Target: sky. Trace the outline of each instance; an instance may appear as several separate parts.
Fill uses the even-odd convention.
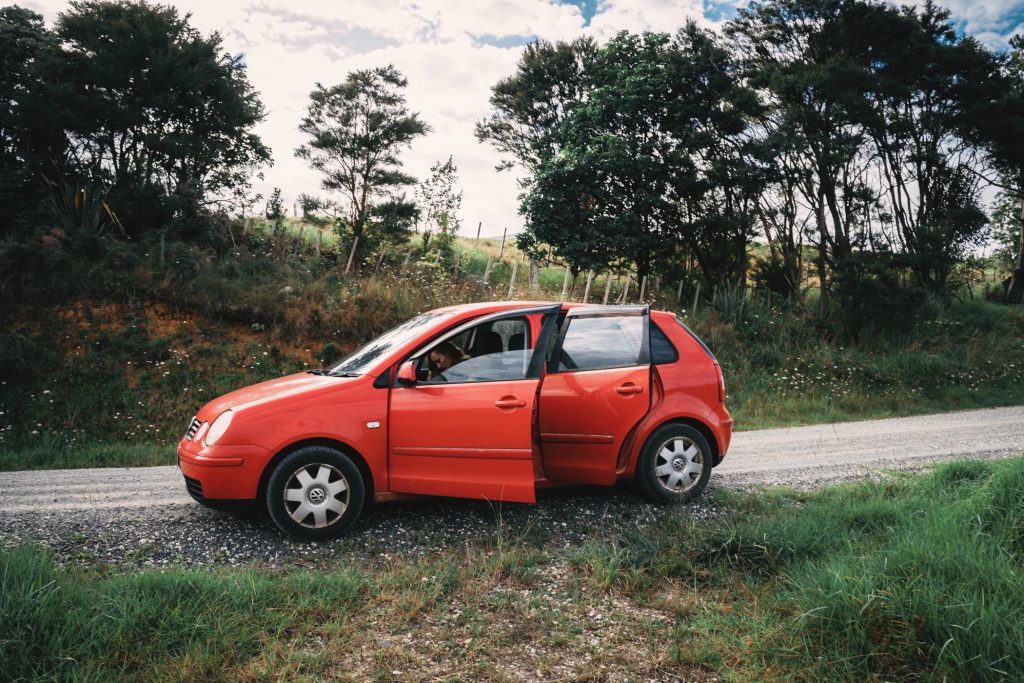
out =
[[[690,19],[710,28],[720,27],[744,0],[355,0],[182,0],[165,2],[192,16],[192,24],[204,33],[220,32],[226,51],[244,56],[249,78],[269,113],[256,130],[273,152],[274,166],[262,169],[264,180],[255,180],[253,189],[266,197],[279,186],[289,209],[300,192],[324,196],[318,175],[293,153],[307,139],[298,129],[316,82],[328,87],[342,82],[349,71],[393,64],[408,80],[407,105],[433,128],[401,155],[406,171],[424,180],[432,164],[453,157],[463,194],[461,234],[473,237],[482,222],[482,236],[500,236],[506,227],[511,235],[519,231],[517,171],[496,171],[500,157],[493,147],[476,141],[473,125],[489,113],[490,86],[513,73],[523,46],[532,40],[570,40],[584,34],[603,42],[621,30],[673,32]],[[958,29],[997,49],[1004,48],[1010,36],[1024,32],[1024,0],[941,0],[937,3],[950,9]],[[16,0],[19,4],[42,14],[50,26],[69,3],[56,0]]]

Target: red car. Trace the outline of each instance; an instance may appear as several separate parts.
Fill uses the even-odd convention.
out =
[[[356,521],[367,499],[384,500],[408,493],[535,503],[537,487],[633,480],[644,495],[661,502],[686,501],[700,494],[729,447],[732,420],[725,407],[722,371],[709,349],[672,314],[638,306],[497,302],[455,306],[420,314],[366,344],[330,370],[309,371],[258,384],[224,395],[201,408],[178,446],[178,462],[190,495],[211,508],[242,499],[262,502],[280,529],[297,537],[326,539],[342,533]]]

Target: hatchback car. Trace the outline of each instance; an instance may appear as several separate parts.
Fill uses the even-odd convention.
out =
[[[367,343],[331,369],[296,374],[244,388],[211,401],[198,412],[178,446],[178,463],[188,491],[198,502],[217,508],[230,501],[252,500],[264,505],[278,528],[300,538],[325,539],[341,534],[355,522],[368,499],[381,501],[411,494],[535,503],[537,488],[573,484],[610,484],[631,479],[645,496],[660,502],[684,502],[700,494],[729,447],[732,426],[720,366],[706,346],[672,314],[638,306],[497,302],[455,306],[422,313]]]

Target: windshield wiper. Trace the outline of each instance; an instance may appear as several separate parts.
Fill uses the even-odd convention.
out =
[[[310,370],[306,370],[306,373],[321,376],[329,374],[327,370],[319,369],[312,369]]]
[[[329,376],[340,377],[358,377],[362,375],[360,373],[348,372],[340,372],[336,373],[332,372],[325,372],[323,373]]]

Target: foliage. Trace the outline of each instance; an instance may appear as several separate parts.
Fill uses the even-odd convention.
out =
[[[264,116],[264,110],[247,79],[243,61],[225,52],[220,35],[203,36],[173,7],[123,1],[90,0],[76,3],[58,17],[54,32],[60,48],[40,66],[53,123],[64,135],[63,175],[105,186],[112,206],[130,235],[167,226],[150,222],[170,207],[183,235],[195,237],[197,214],[213,200],[246,191],[251,170],[270,160],[269,151],[251,130]]]
[[[461,208],[462,196],[461,190],[456,190],[457,169],[451,155],[446,162],[437,161],[431,168],[431,176],[421,183],[417,191],[417,203],[421,208],[421,215],[423,219],[423,242],[425,250],[428,246],[434,230],[438,232],[433,246],[447,260],[450,256],[461,222],[458,214]]]
[[[554,143],[552,153],[541,158],[522,205],[528,228],[519,238],[520,247],[537,252],[543,243],[578,269],[602,268],[614,263],[635,263],[641,279],[665,264],[665,257],[684,247],[700,261],[705,272],[722,271],[718,276],[746,271],[746,246],[753,228],[748,201],[757,191],[756,173],[736,136],[744,131],[743,119],[756,104],[752,94],[739,84],[727,52],[717,44],[713,35],[690,24],[675,35],[622,33],[583,60],[579,83],[584,97],[565,111],[548,136]],[[733,246],[724,258],[714,252],[723,244]]]
[[[311,101],[299,129],[311,139],[294,152],[323,175],[322,185],[325,190],[341,194],[346,218],[338,227],[349,240],[359,240],[358,251],[370,254],[378,244],[403,240],[417,215],[416,207],[399,192],[416,181],[400,170],[399,153],[430,128],[406,107],[403,91],[408,82],[393,66],[350,72],[342,84],[327,88],[319,83],[310,95]]]

